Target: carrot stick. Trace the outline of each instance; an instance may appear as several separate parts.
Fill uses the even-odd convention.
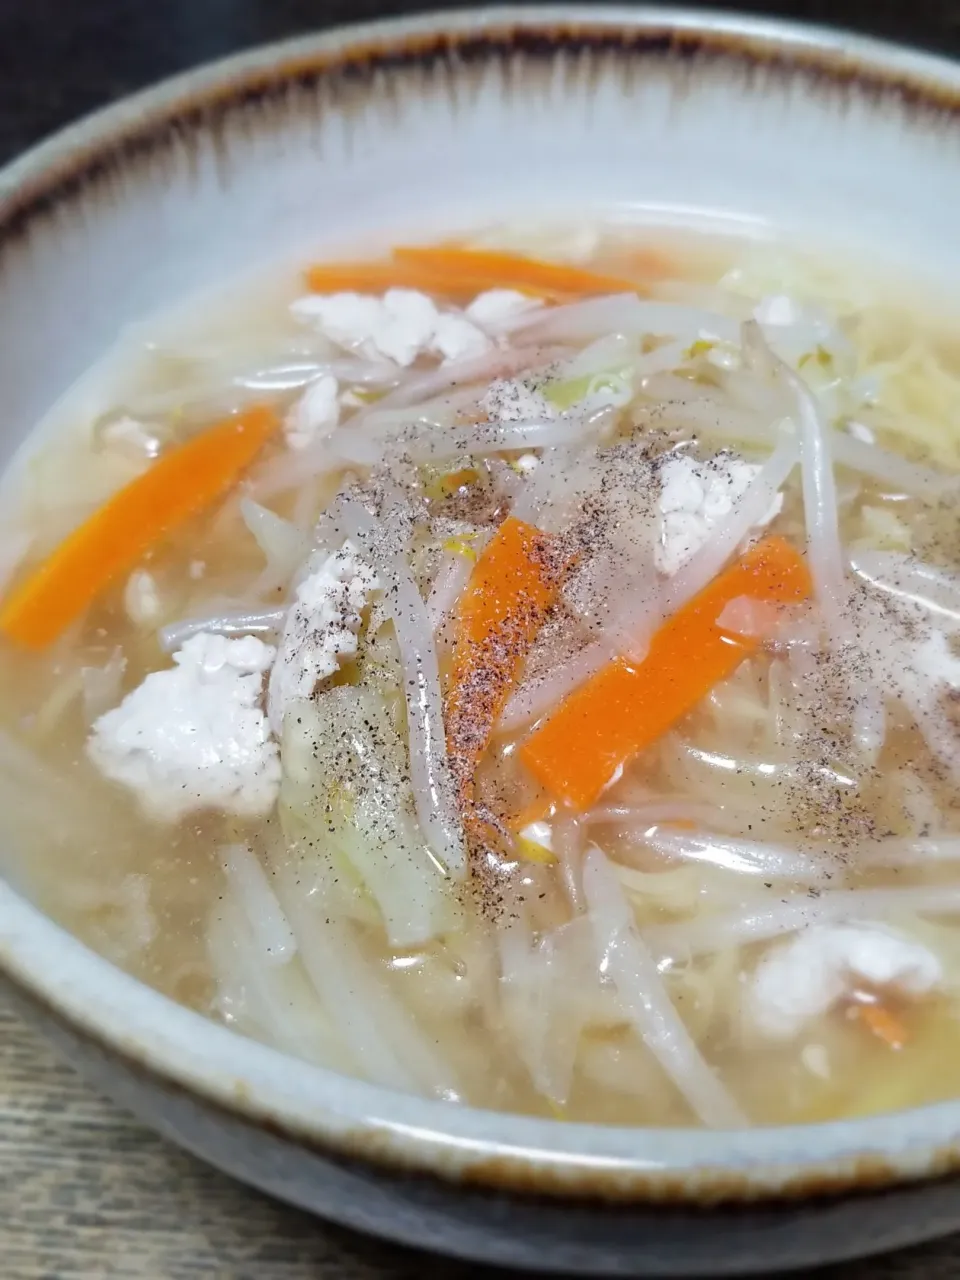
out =
[[[470,284],[477,289],[505,288],[528,292],[534,291],[544,297],[559,299],[586,295],[638,291],[638,282],[615,276],[611,276],[572,266],[541,261],[510,253],[442,245],[397,247],[393,252],[397,263],[433,273],[436,279]]]
[[[313,264],[306,270],[305,277],[309,290],[320,293],[353,292],[379,294],[393,288],[412,289],[465,301],[492,286],[488,272],[465,269],[456,275],[435,268],[429,264],[395,259],[390,260]],[[557,296],[555,291],[525,284],[508,282],[505,286],[533,297],[549,301]]]
[[[727,602],[741,595],[783,603],[805,600],[812,590],[809,572],[799,553],[785,540],[773,536],[758,544],[665,622],[653,638],[647,657],[639,665],[618,657],[573,692],[521,748],[520,756],[540,783],[576,810],[589,808],[627,760],[648,746],[699,702],[718,683],[759,647],[759,640],[723,632],[715,623]]]
[[[467,808],[471,802],[474,772],[488,744],[496,722],[532,644],[558,594],[571,560],[563,555],[554,540],[529,524],[508,516],[480,555],[458,608],[451,677],[446,703],[446,732],[448,749],[461,803]]]
[[[340,292],[381,293],[391,288],[408,288],[463,299],[493,288],[511,289],[547,301],[562,301],[598,293],[637,292],[641,289],[636,280],[613,276],[563,264],[550,263],[506,252],[467,249],[453,245],[397,247],[391,259],[313,264],[308,268],[305,275],[307,285],[313,292],[330,293]]]
[[[123,488],[66,538],[64,542],[11,592],[0,609],[0,632],[29,649],[41,649],[50,643],[89,606],[110,582],[134,566],[144,553],[182,523],[228,491],[280,423],[270,408],[256,407],[224,421],[163,456],[145,472]]]
[[[310,265],[306,272],[306,282],[309,289],[319,293],[351,292],[380,294],[391,288],[405,288],[431,292],[444,291],[436,275],[421,267],[392,260],[359,262],[336,262]],[[465,289],[471,294],[475,291],[468,284]],[[451,288],[453,293],[460,294],[462,289]]]

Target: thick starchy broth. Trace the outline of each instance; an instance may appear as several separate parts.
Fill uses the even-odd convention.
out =
[[[9,876],[89,945],[172,997],[282,1050],[379,1083],[490,1108],[614,1123],[731,1125],[814,1121],[918,1104],[956,1094],[954,1051],[960,1040],[960,648],[960,344],[950,318],[880,277],[785,247],[683,233],[495,228],[472,241],[280,272],[125,334],[107,362],[56,407],[46,444],[18,463],[3,531],[0,691],[4,855]]]

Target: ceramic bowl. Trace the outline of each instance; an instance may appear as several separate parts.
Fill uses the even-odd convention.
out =
[[[825,30],[734,17],[589,5],[554,9],[494,10],[370,25],[256,51],[187,75],[121,103],[60,134],[0,173],[0,450],[8,457],[43,411],[134,319],[302,243],[474,225],[502,214],[610,216],[675,221],[711,219],[761,237],[777,227],[802,237],[830,237],[953,285],[960,276],[960,66]],[[960,1101],[873,1119],[732,1133],[572,1125],[475,1111],[394,1093],[294,1061],[176,1006],[106,963],[46,918],[8,883],[0,883],[0,963],[14,995],[103,1089],[165,1134],[217,1166],[300,1207],[397,1241],[493,1262],[597,1275],[762,1273],[900,1246],[960,1227]]]

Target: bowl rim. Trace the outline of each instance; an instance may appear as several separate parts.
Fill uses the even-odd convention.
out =
[[[71,1034],[110,1052],[157,1087],[197,1097],[216,1110],[252,1123],[320,1154],[354,1157],[399,1170],[423,1172],[472,1186],[626,1202],[778,1199],[864,1188],[941,1175],[960,1168],[960,1099],[876,1117],[735,1131],[601,1126],[485,1111],[399,1093],[302,1062],[233,1032],[170,1000],[96,954],[0,880],[0,975]],[[186,71],[92,113],[33,147],[0,170],[0,228],[65,166],[116,146],[117,140],[270,75],[286,78],[297,65],[317,65],[355,51],[503,30],[546,33],[560,29],[636,34],[664,31],[731,42],[734,52],[813,61],[815,66],[880,81],[934,111],[960,104],[960,62],[834,28],[713,10],[570,4],[550,7],[470,9],[354,24],[264,45]]]

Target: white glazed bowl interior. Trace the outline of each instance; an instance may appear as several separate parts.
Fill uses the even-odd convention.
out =
[[[0,374],[5,414],[0,450],[5,460],[55,399],[113,343],[123,325],[271,259],[365,238],[468,228],[500,216],[598,215],[665,221],[710,219],[760,237],[784,228],[802,243],[836,240],[954,286],[960,277],[960,107],[960,69],[938,60],[824,32],[723,17],[586,6],[576,9],[447,16],[323,36],[253,53],[179,79],[92,118],[39,148],[0,175]],[[98,1040],[195,1093],[325,1145],[361,1149],[366,1138],[384,1159],[457,1176],[495,1161],[501,1181],[540,1171],[555,1190],[589,1177],[612,1189],[636,1176],[679,1175],[693,1198],[733,1171],[744,1195],[788,1190],[815,1175],[837,1185],[854,1181],[864,1158],[878,1157],[897,1178],[923,1175],[960,1149],[960,1102],[869,1120],[728,1134],[571,1125],[453,1108],[338,1077],[245,1040],[172,1003],[110,966],[45,918],[8,884],[0,884],[0,962],[23,989]],[[597,35],[579,51],[485,53],[476,32],[501,33],[517,21],[533,29],[586,28]],[[360,76],[322,73],[353,47],[374,50],[395,46],[421,50]],[[475,53],[458,61],[422,55],[436,31],[473,34]],[[623,30],[650,44],[648,52],[624,52],[616,37]],[[714,50],[687,56],[682,32]],[[669,29],[681,36],[673,53],[653,37]]]

